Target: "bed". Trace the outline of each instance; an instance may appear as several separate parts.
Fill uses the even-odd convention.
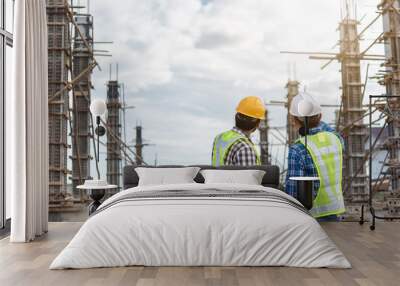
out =
[[[278,181],[272,170],[279,172],[275,167],[265,167],[271,172],[263,177],[263,185],[223,184],[204,184],[200,183],[146,186],[138,186],[133,167],[127,167],[124,172],[124,186],[128,188],[106,200],[84,224],[72,240],[50,265],[50,269],[108,267],[140,265],[149,266],[273,266],[351,268],[350,264],[343,254],[331,240],[317,222],[299,202],[276,188]],[[202,182],[199,175],[194,181]]]

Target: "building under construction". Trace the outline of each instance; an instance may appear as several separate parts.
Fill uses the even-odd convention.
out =
[[[137,124],[137,126],[135,128],[136,137],[135,138],[135,146],[134,144],[135,150],[135,162],[137,166],[145,165],[145,163],[143,157],[143,149],[145,146],[149,146],[150,144],[144,142],[142,134],[143,127],[139,124]]]
[[[290,78],[286,85],[287,93],[287,98],[286,105],[288,109],[289,110],[292,100],[299,92],[299,87],[300,83],[296,80],[290,80]],[[286,124],[287,132],[287,144],[292,144],[299,137],[298,132],[295,128],[294,125],[293,120],[291,120],[289,112],[287,112],[287,126]]]
[[[75,188],[79,185],[83,184],[85,179],[91,178],[90,162],[92,158],[91,153],[91,146],[94,132],[90,110],[92,83],[91,77],[93,68],[98,65],[95,59],[93,35],[93,17],[89,14],[77,13],[74,9],[82,9],[82,6],[71,6],[69,1],[59,0],[52,0],[47,2],[49,49],[49,128],[50,198],[50,207],[52,211],[62,211],[66,208],[71,209],[77,209],[74,204],[84,203],[87,199],[86,195]],[[133,153],[121,139],[121,120],[120,115],[122,106],[120,99],[119,82],[110,80],[107,84],[107,106],[108,112],[106,124],[107,138],[107,183],[118,185],[118,192],[121,186],[121,153],[132,162],[127,152]],[[68,169],[68,152],[70,147],[68,141],[72,145],[72,152],[70,156],[72,163],[72,173]],[[71,173],[72,188],[68,188],[67,177]],[[103,56],[105,51],[101,51],[98,55]],[[70,102],[70,91],[72,91],[72,99]],[[68,130],[71,138],[68,140]],[[122,146],[127,149],[122,150]]]
[[[265,165],[269,165],[270,164],[269,143],[269,126],[268,111],[266,108],[265,115],[265,119],[261,120],[259,128],[260,140],[260,156],[261,164]]]
[[[68,9],[63,0],[47,0],[47,7],[48,31],[48,83],[49,101],[49,180],[50,206],[55,203],[64,201],[67,189],[67,175],[68,143],[67,138],[68,126],[69,94],[66,88],[69,78],[69,74],[71,67],[71,44],[70,21],[68,14]]]
[[[363,120],[365,113],[363,106],[363,85],[361,81],[360,61],[365,57],[360,52],[359,42],[360,38],[357,32],[357,28],[358,22],[347,13],[346,16],[339,24],[340,39],[339,41],[340,51],[338,54],[334,53],[311,53],[310,58],[314,59],[323,60],[329,59],[328,64],[336,59],[340,62],[341,68],[341,79],[342,89],[340,110],[337,112],[336,125],[345,142],[343,166],[343,188],[348,214],[352,214],[359,211],[361,205],[367,202],[368,198],[367,177],[365,164],[366,152],[365,148],[367,131]],[[289,80],[286,86],[287,90],[287,108],[289,108],[291,101],[299,92],[299,82]],[[287,124],[287,130],[288,144],[292,144],[298,137],[298,134],[293,125],[288,111]],[[335,105],[328,105],[322,104],[321,107],[335,107]]]
[[[339,43],[340,53],[310,53],[310,59],[329,60],[322,68],[337,59],[341,66],[341,80],[342,86],[341,105],[336,114],[336,125],[345,140],[343,171],[343,187],[346,203],[347,215],[359,214],[360,206],[377,203],[379,199],[370,201],[369,175],[366,171],[367,162],[372,167],[373,161],[368,162],[369,155],[385,150],[387,154],[383,161],[382,168],[377,176],[371,179],[371,190],[372,198],[377,190],[382,191],[384,185],[388,186],[383,197],[386,204],[382,209],[386,210],[392,215],[400,212],[400,98],[395,96],[400,96],[400,38],[399,34],[400,26],[400,0],[383,0],[378,6],[378,16],[359,33],[357,27],[360,23],[356,19],[355,12],[350,11],[350,5],[346,2],[345,16],[339,24],[340,39]],[[375,77],[386,89],[386,95],[379,95],[379,100],[374,100],[369,107],[371,111],[367,113],[363,104],[370,95],[365,94],[365,84],[361,80],[361,60],[384,62],[385,71],[379,71]],[[383,33],[376,38],[364,51],[360,51],[360,40],[368,29],[382,17],[383,19]],[[371,124],[385,121],[379,132],[375,131],[373,143],[368,147],[368,135],[367,126],[364,119],[367,115],[370,116]],[[377,43],[385,43],[385,55],[368,54],[369,50]],[[379,110],[380,116],[372,122],[372,114]],[[385,140],[380,139],[381,134],[385,134]],[[288,135],[290,127],[288,122]],[[299,54],[307,54],[305,51]],[[368,79],[368,67],[366,79]]]
[[[384,0],[378,7],[383,17],[383,31],[382,40],[385,44],[385,53],[386,59],[384,65],[386,68],[386,73],[380,82],[386,86],[386,92],[388,96],[400,96],[400,12],[400,1]],[[390,194],[387,200],[387,206],[391,215],[400,213],[400,97],[395,98],[387,98],[387,102],[385,110],[387,117],[387,128],[388,136],[382,146],[386,149],[388,155],[385,161],[386,168],[381,180],[390,179]]]
[[[360,63],[361,59],[360,52],[359,39],[357,29],[358,21],[347,17],[341,21],[339,26],[340,36],[340,52],[339,59],[341,66],[342,88],[342,101],[338,125],[345,142],[343,168],[343,191],[349,210],[350,204],[354,204],[366,203],[368,194],[365,161],[366,152],[365,147],[367,132],[366,126],[363,119],[365,112],[363,105],[363,93],[362,89]]]
[[[72,208],[75,202],[84,202],[85,198],[81,192],[79,198],[71,196],[74,189],[77,196],[76,186],[83,183],[85,179],[90,178],[90,139],[93,132],[89,131],[92,126],[89,108],[92,88],[91,77],[92,70],[97,64],[93,55],[93,19],[91,15],[76,13],[75,7],[70,5],[70,1],[60,0],[48,0],[47,5],[48,31],[48,57],[49,123],[49,163],[50,207],[51,211],[61,211],[65,208]],[[71,172],[68,168],[68,155],[72,144],[72,153],[70,157],[72,161],[72,188],[68,184],[68,176]],[[72,89],[72,100],[70,101],[70,93]],[[69,142],[68,135],[72,135]],[[78,9],[84,8],[79,5]]]
[[[91,73],[89,73],[76,82],[73,89],[73,111],[71,123],[72,149],[72,186],[74,193],[77,193],[76,186],[83,184],[84,180],[90,178],[90,161],[92,157],[90,153],[91,128],[91,117],[89,107],[90,107],[92,83],[91,82]],[[85,39],[91,49],[93,45],[93,17],[90,15],[78,15],[74,17],[77,25],[75,29],[73,51],[73,78],[85,71],[89,67],[92,60],[92,52],[84,43]],[[83,35],[83,39],[80,37]]]
[[[136,165],[140,166],[141,165],[143,164],[143,159],[142,161],[143,155],[143,148],[145,145],[143,144],[142,131],[142,127],[141,125],[137,125],[135,129],[136,132],[135,147],[136,154],[135,159]]]
[[[121,110],[120,85],[117,80],[111,80],[107,82],[107,123],[106,121],[107,129],[107,180],[109,184],[117,185],[118,187],[117,191],[119,191],[121,187],[121,165],[122,161],[121,152],[121,145],[120,141],[121,135]]]

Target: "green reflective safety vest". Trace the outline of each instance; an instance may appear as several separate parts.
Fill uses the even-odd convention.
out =
[[[214,141],[212,161],[212,165],[217,167],[219,166],[223,166],[227,155],[230,148],[237,140],[242,139],[249,145],[252,147],[256,155],[256,164],[260,166],[260,158],[257,150],[255,146],[251,140],[245,136],[233,130],[230,130],[220,134],[216,137]]]
[[[320,132],[316,134],[307,136],[307,149],[311,156],[314,164],[317,170],[320,181],[320,186],[316,197],[313,202],[313,206],[310,212],[316,218],[331,215],[337,215],[345,212],[344,201],[342,191],[342,173],[343,159],[342,154],[343,150],[342,145],[338,137],[334,133],[328,132]],[[304,136],[296,141],[305,145]]]

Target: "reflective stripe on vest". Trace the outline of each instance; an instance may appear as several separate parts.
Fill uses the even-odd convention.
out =
[[[223,133],[217,136],[214,142],[213,151],[212,165],[217,167],[219,166],[223,166],[225,162],[226,157],[230,148],[237,140],[242,139],[247,142],[248,145],[252,147],[253,150],[256,155],[256,164],[258,165],[260,164],[260,160],[258,152],[255,147],[253,143],[245,136],[233,130],[228,131]]]
[[[345,212],[345,208],[342,191],[342,168],[343,164],[342,147],[340,140],[334,133],[328,132],[320,132],[316,134],[307,136],[307,149],[311,156],[318,173],[320,180],[320,186],[316,197],[313,202],[313,207],[310,211],[315,218],[331,215],[337,215]],[[304,145],[305,145],[304,137],[297,140]]]

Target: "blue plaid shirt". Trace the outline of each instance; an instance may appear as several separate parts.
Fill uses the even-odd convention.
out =
[[[290,146],[288,156],[288,167],[285,188],[285,192],[293,197],[297,198],[297,182],[289,179],[289,177],[308,176],[314,177],[318,177],[317,169],[314,164],[311,156],[303,144],[299,143],[295,143]],[[342,147],[344,144],[342,137],[332,128],[326,123],[321,121],[321,123],[316,127],[309,130],[309,134],[313,135],[323,131],[333,132],[337,135],[342,143]],[[317,194],[319,187],[319,183],[318,181],[314,183],[313,190],[313,198],[315,198]]]

